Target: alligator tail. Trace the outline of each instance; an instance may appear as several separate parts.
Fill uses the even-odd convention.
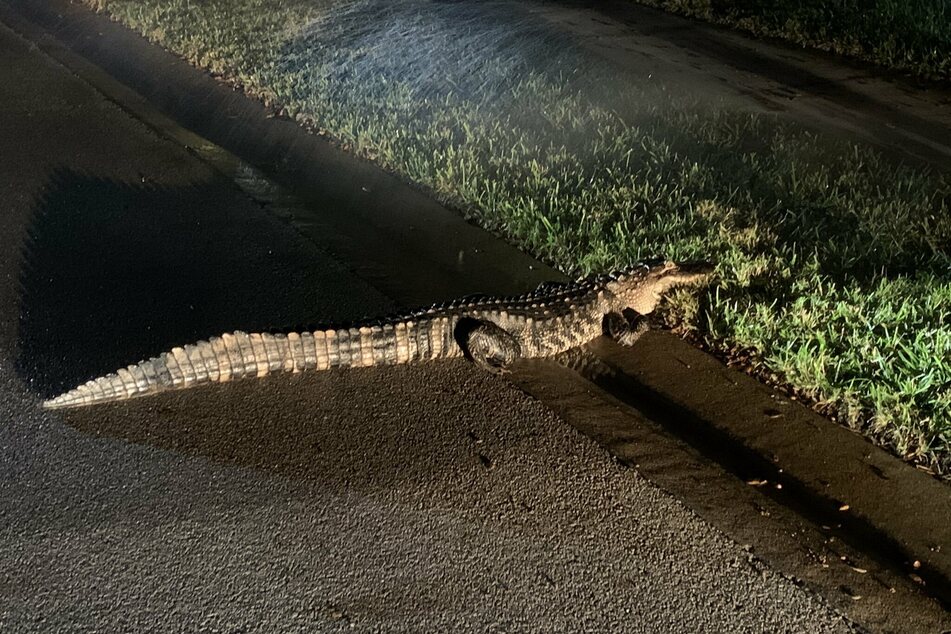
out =
[[[335,368],[366,367],[408,363],[463,355],[454,343],[450,318],[437,318],[342,329],[282,334],[233,332],[174,349],[158,356],[90,381],[43,403],[43,407],[49,409],[68,408],[128,399],[211,383],[222,383],[244,378]]]

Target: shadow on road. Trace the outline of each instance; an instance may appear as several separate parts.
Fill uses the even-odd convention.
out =
[[[290,228],[254,206],[226,181],[174,188],[114,182],[71,171],[55,172],[37,203],[22,255],[17,371],[39,394],[47,396],[169,348],[232,329],[262,330],[350,320],[391,310],[387,299],[349,274]],[[327,487],[387,488],[395,481],[432,482],[434,472],[451,476],[471,441],[437,424],[447,416],[483,425],[496,415],[491,401],[476,409],[457,396],[468,383],[490,380],[471,368],[441,365],[424,369],[404,368],[276,377],[194,389],[62,413],[68,425],[83,432],[318,482]],[[468,456],[478,466],[478,454]]]
[[[175,346],[233,329],[260,330],[290,327],[311,322],[349,320],[387,308],[381,296],[355,285],[342,269],[289,228],[260,211],[226,181],[176,188],[113,182],[70,171],[55,172],[37,204],[22,256],[18,371],[42,395],[47,396]]]

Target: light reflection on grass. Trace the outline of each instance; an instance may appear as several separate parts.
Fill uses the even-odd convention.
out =
[[[675,294],[667,317],[676,325],[696,330],[717,346],[755,347],[763,364],[898,454],[946,473],[951,469],[951,278],[948,265],[950,183],[945,177],[895,164],[867,147],[832,141],[772,117],[721,107],[658,85],[649,86],[588,56],[564,36],[523,15],[493,11],[491,4],[359,0],[314,2],[298,0],[87,0],[172,50],[239,83],[312,128],[323,130],[343,145],[426,187],[479,223],[569,273],[610,269],[656,253],[675,259],[710,259],[718,262],[722,283],[703,297]]]

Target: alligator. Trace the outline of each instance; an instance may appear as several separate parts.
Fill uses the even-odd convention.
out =
[[[644,316],[652,312],[664,295],[674,287],[702,284],[710,279],[712,268],[705,264],[680,264],[652,259],[613,273],[595,275],[572,282],[545,282],[533,291],[514,297],[471,296],[423,309],[344,327],[278,334],[233,332],[172,350],[88,382],[43,403],[49,409],[75,407],[134,398],[177,389],[270,374],[426,362],[440,359],[465,358],[493,373],[505,372],[517,358],[552,357],[605,334],[625,344],[633,343],[648,327]]]

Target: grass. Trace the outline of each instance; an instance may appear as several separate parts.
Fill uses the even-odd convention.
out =
[[[840,142],[771,117],[698,102],[661,86],[649,87],[594,58],[529,16],[479,3],[431,3],[418,0],[87,0],[172,50],[235,81],[305,125],[325,131],[343,145],[424,186],[474,220],[565,271],[580,274],[614,268],[656,253],[675,259],[710,259],[718,263],[721,282],[699,298],[677,293],[670,302],[668,319],[720,349],[753,348],[762,371],[777,373],[844,422],[905,458],[940,474],[951,475],[951,182],[944,176],[897,164],[868,147]]]
[[[753,2],[738,0],[635,0],[641,4],[747,31],[756,35],[780,38],[805,46],[850,56],[931,79],[951,80],[951,4],[945,0],[760,0]]]

